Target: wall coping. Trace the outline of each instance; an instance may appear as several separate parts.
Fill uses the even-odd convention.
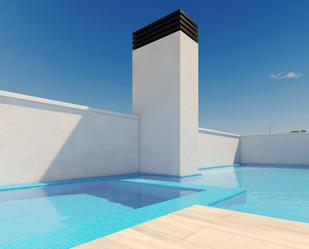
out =
[[[198,130],[200,133],[204,133],[214,135],[226,136],[231,137],[239,138],[240,136],[241,135],[226,132],[217,130],[208,129],[202,128],[198,128]]]
[[[241,135],[241,137],[267,137],[282,136],[296,136],[305,135],[309,135],[309,132],[304,132],[302,133],[284,133],[270,134],[272,135],[267,134],[263,134],[249,135]]]
[[[138,116],[132,115],[116,112],[100,109],[92,108],[90,107],[72,103],[55,100],[44,98],[27,95],[11,92],[5,91],[1,91],[0,89],[0,97],[2,97],[14,99],[24,101],[41,104],[45,104],[47,105],[60,107],[78,110],[89,112],[93,112],[101,114],[119,117],[138,120],[139,118]]]

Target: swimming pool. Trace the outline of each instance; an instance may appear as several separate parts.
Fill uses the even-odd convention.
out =
[[[222,207],[226,204],[228,209],[256,214],[297,221],[302,222],[309,223],[309,168],[281,167],[267,166],[269,167],[263,167],[241,166],[242,167],[231,168],[227,168],[206,173],[204,177],[207,182],[207,178],[213,178],[212,183],[208,182],[208,184],[216,185],[216,181],[221,182],[220,185],[231,186],[238,186],[246,189],[246,193],[240,198],[233,203],[229,203],[226,201],[218,204],[217,207]],[[222,183],[222,179],[228,179],[223,185]]]
[[[227,209],[274,217],[302,222],[309,223],[309,166],[283,166],[265,165],[261,166],[251,165],[244,165],[237,167],[219,167],[200,171],[202,175],[194,177],[180,179],[181,182],[202,185],[213,186],[217,186],[229,188],[240,187],[247,191],[236,198],[218,203],[215,206]],[[160,177],[161,181],[165,177]],[[166,178],[165,180],[172,180]],[[173,180],[178,181],[177,178]]]
[[[230,190],[213,187],[206,187],[190,184],[152,180],[146,179],[141,174],[112,177],[108,177],[71,181],[55,182],[47,184],[33,184],[0,189],[0,249],[44,248],[53,249],[69,248],[97,238],[158,217],[195,204],[210,205],[239,194],[244,191],[238,188]]]
[[[109,234],[193,205],[208,205],[228,209],[309,223],[309,168],[283,167],[268,166],[260,167],[245,165],[246,166],[217,168],[202,170],[201,175],[181,178],[177,177],[143,174],[138,174],[48,183],[44,183],[0,188],[0,248],[21,249],[38,248],[59,249],[72,247]]]

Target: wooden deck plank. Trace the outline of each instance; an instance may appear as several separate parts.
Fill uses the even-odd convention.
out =
[[[309,224],[302,223],[261,216],[203,206],[193,206],[182,210],[139,225],[110,235],[76,247],[76,249],[104,249],[108,248],[119,249],[217,249],[240,249],[244,248],[257,249],[309,249]]]

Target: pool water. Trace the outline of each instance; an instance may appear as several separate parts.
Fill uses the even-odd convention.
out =
[[[171,188],[135,183],[129,183],[116,180],[118,181],[99,181],[54,185],[43,187],[18,190],[4,191],[0,192],[0,248],[51,248],[48,241],[57,239],[65,241],[66,236],[70,237],[71,229],[81,228],[81,237],[83,225],[87,230],[87,225],[91,221],[95,222],[100,218],[100,230],[109,229],[121,220],[127,217],[122,215],[138,209],[173,199],[189,195],[198,192],[190,190],[175,188]],[[63,246],[58,244],[55,248],[68,248],[65,243]],[[40,242],[46,241],[45,246]]]
[[[233,210],[309,223],[309,167],[286,167],[244,165],[246,166],[215,168],[200,171],[201,175],[183,178],[157,175],[139,174],[68,181],[53,183],[44,183],[20,186],[0,187],[0,249],[43,249],[63,249],[72,247],[144,222],[193,205],[208,205]]]
[[[245,188],[247,192],[244,196],[244,198],[231,204],[228,209],[262,215],[291,220],[302,222],[309,223],[309,169],[301,168],[279,168],[265,167],[261,168],[255,167],[239,167],[241,168],[227,169],[220,173],[222,177],[226,176],[232,180],[235,176],[237,180],[238,186]],[[224,205],[224,202],[223,202],[217,206]]]
[[[227,200],[217,204],[215,206],[238,211],[297,221],[302,222],[309,223],[309,167],[275,166],[270,165],[266,166],[245,165],[237,167],[226,167],[210,169],[201,171],[202,175],[200,176],[180,179],[183,183],[192,183],[201,185],[227,187],[228,188],[240,187],[245,189],[246,193],[230,200]]]

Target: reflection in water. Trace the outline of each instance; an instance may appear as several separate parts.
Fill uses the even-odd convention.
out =
[[[6,191],[0,192],[0,246],[13,241],[25,239],[46,234],[52,234],[62,229],[71,229],[98,219],[106,220],[106,227],[111,226],[116,222],[119,222],[119,218],[123,213],[132,211],[136,209],[164,201],[191,194],[196,192],[187,190],[182,190],[175,188],[169,188],[137,183],[122,182],[117,180],[111,181],[100,181],[54,185],[43,187],[27,189]]]
[[[234,210],[239,211],[286,219],[309,223],[309,167],[291,167],[284,166],[280,167],[276,166],[259,167],[250,165],[232,168],[226,168],[210,170],[206,170],[203,176],[195,181],[191,179],[191,183],[203,183],[206,185],[231,187],[236,186],[246,189],[246,194],[244,198],[240,197],[233,200],[224,201],[216,205],[217,206]]]
[[[246,166],[234,167],[215,168],[201,171],[202,176],[183,178],[155,177],[156,180],[176,181],[191,184],[229,188],[240,187],[246,190],[246,194],[230,200],[224,201],[215,205],[217,206],[239,211],[281,218],[309,223],[309,166],[281,166],[265,165],[261,166],[251,165],[244,165]]]
[[[220,208],[224,208],[226,209],[234,206],[235,205],[241,205],[246,203],[247,199],[247,193],[245,192],[238,195],[223,201],[216,204],[213,206]]]
[[[227,168],[217,169],[212,169],[200,171],[202,175],[191,177],[185,177],[183,178],[167,176],[149,175],[141,175],[141,178],[156,180],[161,180],[177,182],[200,185],[212,186],[232,188],[239,187],[240,184],[238,179],[239,175],[237,171],[235,170],[238,168],[230,167],[225,167]]]
[[[184,196],[195,192],[194,191],[177,189],[178,188],[169,188],[143,184],[113,180],[114,181],[98,181],[66,184],[62,185],[51,185],[43,187],[19,190],[15,190],[0,192],[0,203],[3,202],[17,200],[21,200],[54,196],[75,195],[79,195],[84,194],[93,196],[108,200],[108,201],[118,203],[128,207],[137,208],[157,203],[162,201]]]
[[[217,169],[212,169],[201,171],[203,175],[196,178],[197,179],[189,178],[184,178],[183,177],[182,182],[188,183],[205,185],[209,186],[213,186],[231,188],[239,187],[240,186],[240,182],[239,175],[237,172],[237,168],[231,167],[227,167],[219,170]]]

